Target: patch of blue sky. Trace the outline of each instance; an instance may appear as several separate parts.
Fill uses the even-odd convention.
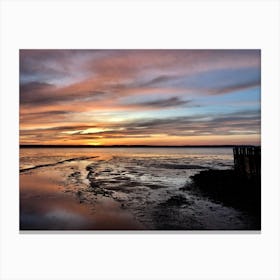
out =
[[[135,110],[136,111],[128,111],[116,112],[112,114],[105,116],[107,118],[118,119],[124,121],[136,120],[151,119],[167,119],[187,116],[185,117],[196,115],[196,112],[191,108],[186,109],[184,108],[176,108],[172,109],[160,109],[154,110],[156,109],[142,111],[144,110],[139,111]]]
[[[203,88],[223,88],[229,86],[243,84],[260,81],[260,68],[250,68],[226,69],[214,70],[198,74],[193,76],[188,79],[189,84]]]
[[[206,71],[182,77],[166,78],[166,80],[162,80],[157,84],[168,86],[181,87],[197,89],[203,89],[207,90],[216,89],[223,89],[228,87],[249,84],[256,83],[260,82],[261,76],[260,68],[256,67],[250,67],[248,68],[226,69],[222,69]]]
[[[256,107],[260,107],[261,91],[259,86],[256,87],[240,90],[225,94],[220,94],[204,96],[197,96],[196,101],[198,103],[203,106],[217,106],[217,105],[221,106],[226,105],[224,106],[234,107],[238,106],[242,107],[246,106],[250,107],[252,106]]]
[[[147,110],[143,111],[144,110],[138,111],[133,111],[119,112],[114,115],[114,119],[116,117],[121,119],[122,117],[126,120],[130,120],[157,119],[170,119],[180,117],[193,117],[193,118],[206,116],[209,115],[215,115],[219,113],[227,113],[223,110],[218,110],[221,108],[214,108],[188,107],[184,107],[186,108],[180,107],[182,108],[173,108]],[[231,113],[231,111],[228,112]]]
[[[185,116],[187,117],[191,116],[195,118],[196,117],[208,115],[220,115],[229,114],[241,111],[249,110],[260,111],[259,92],[253,89],[251,89],[243,92],[239,92],[234,94],[220,95],[202,96],[184,105],[174,107],[162,108],[148,108],[139,110],[129,111],[117,112],[117,115],[125,117],[129,119],[136,119],[165,118],[173,118]],[[147,101],[147,98],[142,101]]]

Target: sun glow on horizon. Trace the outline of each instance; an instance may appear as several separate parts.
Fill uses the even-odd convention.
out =
[[[102,143],[100,142],[93,142],[89,141],[91,142],[87,142],[87,145],[98,146],[102,145]]]

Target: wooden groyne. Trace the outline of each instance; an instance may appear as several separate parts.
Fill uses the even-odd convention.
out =
[[[257,146],[237,146],[233,148],[234,162],[234,168],[236,172],[242,176],[246,176],[248,178],[256,177],[260,177],[261,173],[261,147]]]

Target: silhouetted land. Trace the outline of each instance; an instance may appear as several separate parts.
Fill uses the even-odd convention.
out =
[[[237,146],[235,145],[185,145],[181,146],[165,145],[109,145],[59,145],[20,145],[20,148],[232,148]]]
[[[256,176],[249,177],[242,176],[234,170],[206,170],[192,176],[192,183],[184,188],[189,190],[200,191],[202,195],[204,195],[217,202],[220,202],[227,206],[233,207],[245,212],[255,217],[256,221],[256,229],[261,229],[261,182],[260,177]]]
[[[261,146],[237,146],[233,148],[234,162],[234,169],[226,170],[206,170],[192,176],[192,183],[184,188],[201,192],[201,194],[206,196],[215,201],[220,202],[225,205],[233,207],[245,212],[254,217],[255,223],[255,229],[261,229]]]

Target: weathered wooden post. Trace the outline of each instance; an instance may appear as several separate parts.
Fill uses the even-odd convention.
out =
[[[237,173],[242,176],[244,176],[248,178],[256,177],[260,177],[261,171],[261,147],[257,146],[237,146],[233,148],[234,160],[234,168]]]

